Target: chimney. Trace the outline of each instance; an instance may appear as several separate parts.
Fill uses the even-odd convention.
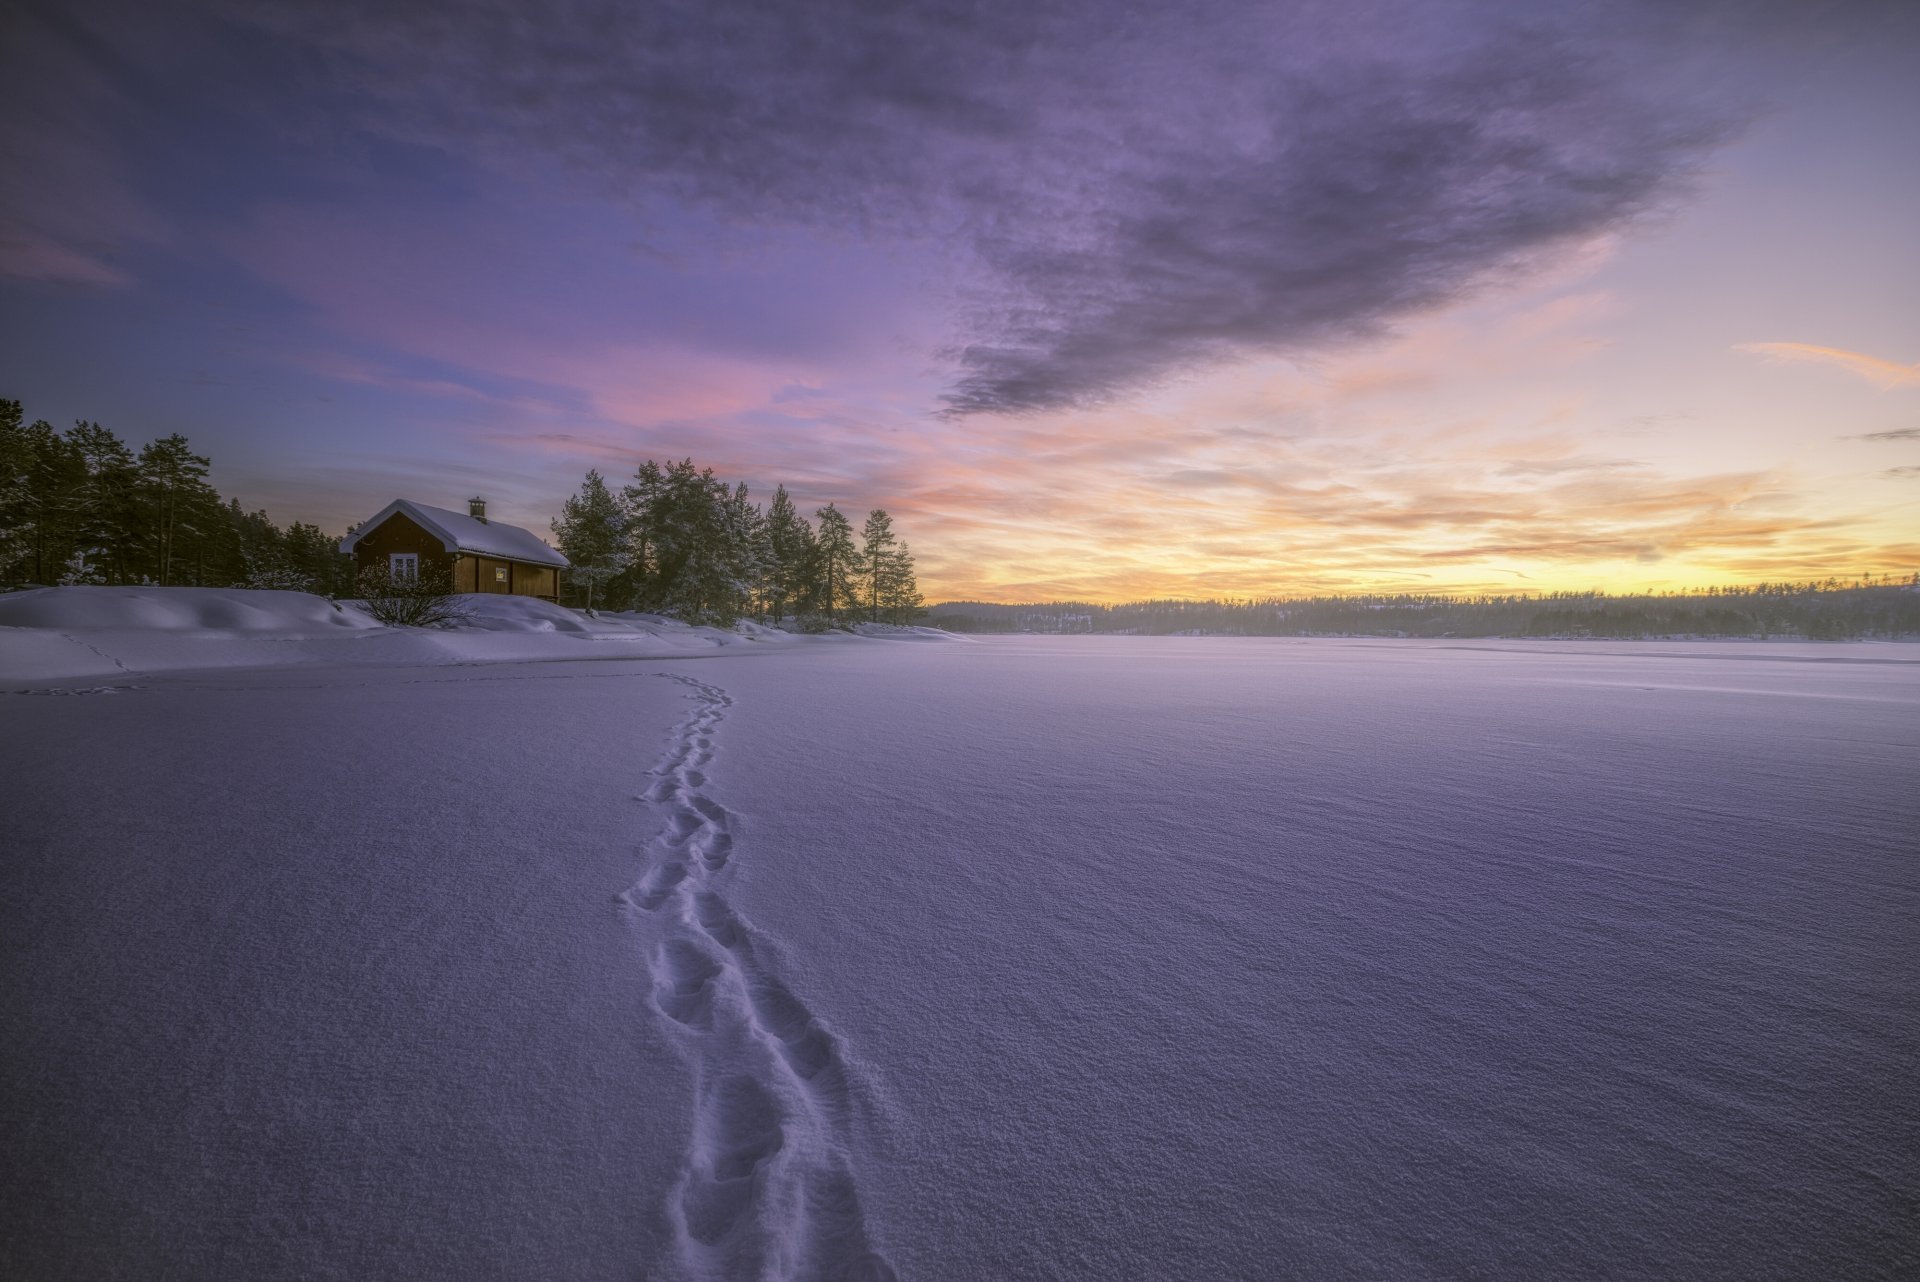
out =
[[[471,517],[484,523],[486,522],[486,501],[482,498],[477,496],[469,499],[469,509]]]

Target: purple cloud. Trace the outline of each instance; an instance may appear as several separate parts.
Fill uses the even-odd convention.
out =
[[[1336,6],[1211,3],[1118,8],[1106,3],[647,3],[576,0],[533,17],[511,0],[394,5],[287,0],[235,8],[234,16],[323,52],[373,128],[510,165],[530,154],[563,158],[601,187],[638,199],[687,201],[751,223],[811,225],[946,247],[962,305],[948,413],[1016,413],[1089,405],[1219,360],[1374,331],[1395,318],[1457,298],[1541,249],[1615,227],[1675,196],[1704,155],[1729,136],[1734,114],[1692,85],[1684,57],[1700,30],[1631,3],[1557,16],[1492,4],[1386,5],[1358,17]]]

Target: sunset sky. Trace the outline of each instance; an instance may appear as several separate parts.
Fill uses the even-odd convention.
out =
[[[95,418],[134,442],[178,430],[214,459],[216,486],[275,517],[341,529],[398,497],[451,506],[485,493],[499,516],[542,531],[589,466],[622,480],[642,458],[689,455],[764,496],[783,481],[804,506],[887,507],[916,553],[928,599],[1046,600],[1373,590],[1625,589],[1920,570],[1920,4],[1114,3],[548,3],[277,0],[123,5],[11,6],[0,45],[0,393],[57,424]]]

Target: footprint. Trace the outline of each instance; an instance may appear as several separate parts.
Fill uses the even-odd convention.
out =
[[[749,986],[749,994],[755,1015],[761,1026],[782,1040],[795,1038],[803,1034],[812,1023],[811,1013],[780,981],[770,978],[761,978]]]
[[[688,1236],[709,1247],[724,1239],[756,1202],[755,1173],[785,1146],[784,1121],[779,1103],[765,1087],[749,1076],[738,1074],[724,1077],[699,1100],[691,1167],[679,1201]]]
[[[712,892],[699,892],[694,897],[695,919],[703,930],[723,947],[733,951],[745,942],[745,933],[738,919],[720,896]]]
[[[730,827],[732,819],[731,811],[702,795],[695,794],[688,798],[688,804],[710,822],[723,829]]]
[[[834,1063],[836,1046],[834,1037],[818,1024],[804,1005],[780,982],[771,978],[759,978],[749,985],[749,997],[757,1023],[778,1041],[783,1056],[798,1076],[810,1081]]]
[[[714,1001],[713,982],[722,972],[722,964],[690,940],[675,939],[667,942],[656,952],[654,998],[657,1006],[669,1017],[686,1026],[698,1028],[711,1028]]]
[[[804,1081],[812,1083],[835,1064],[837,1044],[832,1034],[816,1025],[797,1038],[780,1042],[781,1053],[794,1073]]]
[[[697,853],[704,867],[711,872],[717,872],[724,868],[730,860],[733,843],[733,838],[725,832],[709,830],[689,843],[689,848]]]
[[[656,866],[633,888],[628,892],[630,902],[647,911],[657,910],[688,875],[688,869],[685,863],[676,860]]]

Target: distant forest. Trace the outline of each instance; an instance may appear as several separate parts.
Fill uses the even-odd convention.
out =
[[[1026,605],[956,602],[932,606],[927,625],[964,633],[1036,632],[1158,635],[1617,638],[1799,638],[1829,640],[1920,636],[1920,573],[1905,579],[1870,576],[1854,582],[1771,583],[1655,594],[1555,593],[1540,595],[1346,595],[1231,601],[1146,601],[1110,606],[1065,602]]]

